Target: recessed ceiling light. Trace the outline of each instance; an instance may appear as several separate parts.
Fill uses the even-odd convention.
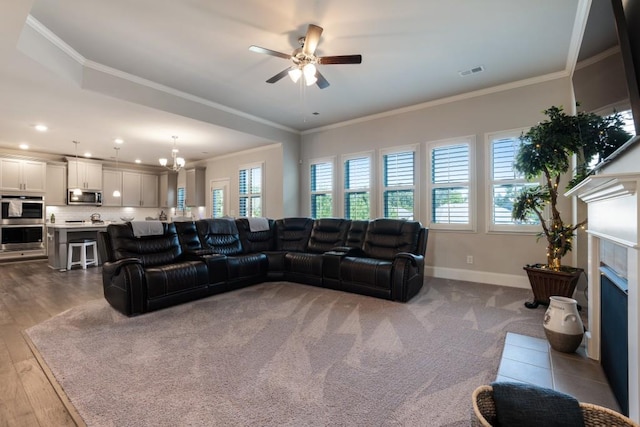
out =
[[[136,164],[140,164],[142,161],[140,159],[136,159],[135,162]]]
[[[88,158],[92,156],[93,155],[89,152],[85,152],[84,154],[85,155],[83,156]]]
[[[120,138],[117,138],[113,141],[117,144],[123,144],[124,140]]]
[[[19,146],[19,148],[25,150],[29,149],[29,145],[25,143],[21,143]]]
[[[35,130],[39,131],[40,132],[44,132],[48,130],[48,127],[46,125],[40,124],[38,124],[34,126]]]

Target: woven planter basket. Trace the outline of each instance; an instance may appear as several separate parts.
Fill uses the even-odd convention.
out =
[[[527,273],[534,296],[533,302],[524,304],[530,308],[536,308],[539,304],[548,305],[550,296],[560,296],[572,298],[575,289],[581,274],[583,273],[583,269],[577,268],[571,268],[570,271],[556,271],[546,268],[542,268],[537,264],[523,267]]]
[[[485,385],[479,387],[474,391],[472,396],[473,402],[473,412],[471,418],[471,426],[478,427],[491,427],[496,425],[496,410],[495,403],[493,399],[493,391],[491,386]],[[604,407],[592,404],[579,402],[583,414],[585,427],[592,427],[597,426],[618,427],[632,426],[637,427],[639,425],[623,415]]]

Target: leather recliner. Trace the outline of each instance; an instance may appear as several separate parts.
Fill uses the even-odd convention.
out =
[[[372,220],[368,225],[363,244],[361,249],[351,249],[340,257],[339,266],[340,286],[342,290],[398,301],[406,302],[416,294],[422,286],[424,265],[424,255],[426,247],[427,231],[416,221],[402,221],[383,218]]]
[[[102,235],[100,240],[103,246],[108,246],[108,260],[102,265],[104,295],[110,304],[121,312],[130,316],[178,304],[206,296],[209,280],[207,267],[204,262],[187,259],[184,255],[174,224],[163,224],[163,234],[138,237],[134,236],[131,224],[110,224],[107,229],[106,236]]]
[[[344,246],[350,224],[350,220],[335,218],[324,218],[313,221],[311,231],[304,252],[300,251],[295,251],[285,252],[284,259],[285,280],[287,280],[319,286],[322,285],[323,277],[323,254],[337,247]]]

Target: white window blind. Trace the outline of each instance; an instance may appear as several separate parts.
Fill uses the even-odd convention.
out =
[[[333,162],[320,162],[311,164],[310,170],[311,214],[313,218],[333,217],[332,189],[333,190]]]
[[[183,187],[178,187],[177,192],[177,203],[176,210],[184,212],[185,208],[185,188]]]
[[[344,163],[344,189],[345,217],[349,219],[358,220],[369,219],[370,215],[370,179],[371,169],[370,164],[371,162],[370,157],[359,157],[346,160]]]
[[[513,132],[513,135],[498,135],[490,136],[490,166],[491,199],[489,204],[490,210],[490,229],[508,231],[529,231],[529,227],[522,227],[540,224],[538,218],[533,215],[524,221],[517,221],[512,218],[513,203],[516,196],[526,187],[531,187],[538,184],[529,182],[514,167],[515,158],[521,145],[520,132]]]
[[[470,224],[470,196],[469,192],[470,168],[470,144],[457,144],[437,146],[431,149],[431,218],[433,223],[440,224]]]
[[[241,169],[239,171],[239,216],[250,217],[257,217],[262,216],[262,166],[254,166]]]
[[[389,218],[414,219],[414,197],[415,189],[414,185],[415,167],[415,151],[407,151],[405,152],[391,153],[383,155],[383,206],[384,216]]]
[[[224,190],[220,188],[213,188],[212,191],[212,218],[220,218],[224,216]]]

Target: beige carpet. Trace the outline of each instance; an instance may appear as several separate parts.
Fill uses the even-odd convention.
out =
[[[76,307],[26,331],[75,407],[89,426],[441,426],[468,425],[472,390],[495,379],[506,331],[544,338],[541,322],[545,309],[530,310],[522,307],[531,291],[430,278],[419,295],[405,304],[285,282],[263,284],[133,318],[119,315],[103,299]]]

